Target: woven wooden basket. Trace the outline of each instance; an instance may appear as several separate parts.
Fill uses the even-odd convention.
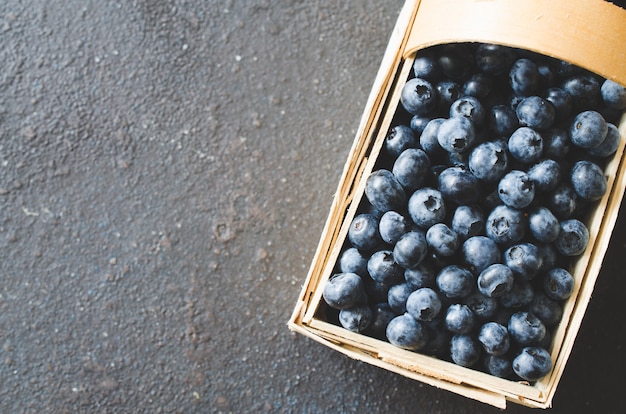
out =
[[[500,0],[408,0],[403,7],[384,55],[334,198],[328,218],[302,291],[288,324],[289,328],[322,343],[351,357],[423,382],[502,408],[510,401],[537,408],[549,408],[570,354],[602,264],[624,193],[626,178],[624,162],[626,137],[626,116],[622,116],[618,127],[622,138],[619,148],[605,170],[608,181],[608,190],[587,222],[592,237],[585,251],[576,261],[571,271],[576,281],[574,294],[565,302],[563,319],[554,332],[551,355],[554,362],[552,371],[548,376],[532,384],[507,380],[431,357],[400,349],[386,342],[348,331],[325,320],[319,308],[324,306],[322,295],[323,286],[331,275],[347,236],[348,229],[364,193],[365,179],[373,169],[398,104],[400,91],[411,69],[416,52],[432,45],[460,42],[479,42],[501,44],[525,49],[567,61],[626,86],[626,11],[603,0],[536,0],[532,1]]]

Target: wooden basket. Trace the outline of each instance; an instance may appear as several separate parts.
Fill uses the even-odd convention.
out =
[[[523,48],[570,62],[626,86],[626,11],[603,0],[537,0],[533,1],[499,0],[408,0],[403,6],[378,72],[332,204],[326,224],[302,291],[288,325],[290,329],[307,336],[351,357],[449,391],[502,408],[510,401],[537,408],[550,407],[589,301],[604,258],[626,186],[625,168],[626,116],[622,116],[618,127],[622,138],[618,150],[605,169],[608,180],[608,190],[587,223],[591,237],[585,252],[577,259],[572,270],[576,283],[574,294],[565,302],[563,319],[554,332],[551,355],[554,362],[552,371],[548,376],[532,384],[507,380],[431,357],[400,349],[384,341],[351,332],[324,320],[317,311],[323,306],[322,289],[331,274],[346,239],[349,226],[364,194],[365,180],[373,169],[398,104],[400,91],[409,73],[416,52],[426,47],[440,44],[460,42],[483,42]]]

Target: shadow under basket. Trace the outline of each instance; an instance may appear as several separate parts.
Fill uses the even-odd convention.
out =
[[[509,401],[531,407],[546,408],[550,406],[580,327],[608,246],[625,189],[624,150],[626,142],[626,116],[622,115],[616,122],[621,137],[618,149],[603,167],[607,182],[607,191],[584,218],[591,237],[584,252],[571,262],[569,270],[575,281],[573,294],[564,302],[562,319],[552,332],[552,344],[549,349],[553,364],[550,374],[535,382],[502,379],[481,371],[460,366],[445,360],[398,348],[388,342],[345,329],[329,318],[329,309],[322,297],[324,286],[336,270],[337,261],[346,244],[349,227],[365,196],[366,179],[376,167],[383,150],[384,140],[398,113],[402,87],[410,77],[416,53],[428,47],[452,43],[487,43],[513,47],[568,62],[623,85],[626,81],[626,11],[602,0],[585,0],[577,2],[557,0],[515,2],[508,0],[476,1],[468,0],[409,0],[404,4],[384,55],[338,186],[322,235],[300,296],[288,324],[289,328],[353,358],[428,384],[504,409]]]

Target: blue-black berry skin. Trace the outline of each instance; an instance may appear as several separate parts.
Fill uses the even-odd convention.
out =
[[[559,88],[549,88],[545,94],[545,100],[551,103],[555,110],[555,121],[558,122],[565,120],[571,115],[572,111],[572,100],[570,95],[566,93],[563,89]]]
[[[513,158],[523,163],[529,164],[537,161],[542,157],[543,147],[543,140],[540,133],[531,128],[523,126],[513,132],[508,141],[508,148],[509,152]]]
[[[444,223],[437,223],[429,228],[426,233],[426,239],[429,247],[438,255],[447,257],[455,254],[459,245],[459,238],[457,234]]]
[[[409,199],[408,206],[408,211],[411,218],[416,225],[424,229],[426,229],[439,222],[442,222],[446,214],[446,207],[441,192],[433,188],[425,187],[414,192]]]
[[[589,232],[584,223],[577,219],[568,219],[570,220],[565,220],[560,223],[561,229],[559,236],[555,242],[555,246],[560,253],[566,256],[577,256],[583,253],[589,241]]]
[[[433,85],[425,79],[417,78],[413,78],[405,83],[401,92],[400,102],[407,112],[413,115],[428,115],[432,109],[434,109],[437,103],[437,92]]]
[[[527,97],[532,95],[536,92],[539,82],[539,74],[537,66],[533,61],[525,58],[522,58],[515,61],[509,72],[510,85],[516,95]]]
[[[555,160],[562,160],[570,153],[571,143],[568,132],[564,128],[554,127],[556,128],[551,128],[546,131],[542,131],[543,147],[543,157]]]
[[[494,240],[497,244],[507,246],[522,240],[526,233],[527,219],[522,211],[504,205],[500,205],[495,207],[487,217],[486,226],[486,234],[490,239]]]
[[[462,205],[457,207],[454,212],[451,221],[451,227],[459,237],[459,241],[464,241],[470,237],[477,235],[483,231],[485,226],[485,219],[483,211],[478,205],[472,204],[474,205]]]
[[[438,104],[439,108],[443,109],[448,110],[451,104],[462,96],[462,89],[460,85],[452,80],[448,79],[444,79],[436,85],[436,89],[438,92],[438,96],[439,100]]]
[[[485,236],[479,235],[468,238],[462,245],[462,254],[463,260],[467,267],[476,275],[478,275],[487,267],[495,263],[499,263],[501,259],[501,252],[496,242]]]
[[[396,317],[389,322],[386,329],[386,336],[390,343],[398,347],[414,351],[422,349],[428,343],[428,333],[427,328],[421,323],[406,313]]]
[[[478,336],[478,340],[487,354],[498,356],[506,354],[510,347],[510,341],[508,331],[506,327],[495,322],[489,322],[481,326]]]
[[[542,291],[537,291],[534,296],[533,299],[528,306],[528,310],[540,319],[547,328],[555,327],[561,320],[563,313],[562,304],[558,301],[554,300],[549,297]]]
[[[509,136],[520,126],[516,112],[510,106],[501,104],[493,106],[488,116],[488,128],[497,136]]]
[[[414,61],[412,66],[415,77],[425,79],[431,82],[434,82],[441,77],[441,69],[435,56],[431,53],[424,53],[416,57]]]
[[[593,110],[588,110],[579,113],[574,119],[570,126],[570,138],[572,143],[580,148],[589,149],[599,146],[604,140],[608,132],[608,126],[606,121],[602,115],[598,112]]]
[[[530,280],[534,279],[542,264],[542,257],[537,246],[531,243],[521,243],[512,246],[505,250],[503,256],[505,265],[511,269],[516,277],[525,280]]]
[[[389,323],[393,318],[397,316],[396,314],[386,302],[380,302],[382,303],[377,303],[371,308],[372,312],[372,319],[369,325],[364,332],[366,334],[379,339],[384,339],[386,330]]]
[[[578,196],[584,200],[593,201],[599,200],[606,192],[608,186],[606,177],[602,169],[596,164],[590,161],[584,160],[575,163],[570,172],[570,179],[572,187]]]
[[[372,254],[368,261],[368,267],[367,265],[368,272],[373,280],[384,285],[392,285],[397,283],[401,280],[402,274],[400,265],[395,261],[393,252],[389,250],[381,250]]]
[[[437,132],[437,139],[440,146],[448,152],[460,153],[469,150],[476,140],[474,124],[468,118],[461,116],[457,116],[446,119],[442,122]]]
[[[506,173],[509,168],[509,161],[506,146],[498,142],[491,141],[487,141],[476,146],[471,152],[469,156],[468,165],[469,169],[474,176],[486,182],[496,182]]]
[[[526,126],[540,131],[545,130],[552,126],[554,122],[556,114],[554,106],[548,101],[538,96],[531,96],[522,100],[517,106],[516,111],[520,126]]]
[[[368,276],[367,271],[367,266],[368,256],[362,254],[356,247],[351,247],[343,251],[339,259],[339,268],[342,273],[355,273],[363,277]]]
[[[553,190],[558,185],[562,178],[561,169],[561,165],[556,161],[552,159],[543,159],[538,162],[528,169],[527,173],[530,178],[535,184],[536,190],[546,192]]]
[[[390,307],[398,314],[402,314],[406,312],[406,303],[409,296],[413,291],[411,286],[405,282],[396,284],[390,287],[388,291],[388,299],[387,301]]]
[[[382,215],[379,222],[379,232],[380,236],[384,242],[390,245],[394,245],[400,238],[403,235],[411,229],[411,222],[403,215],[395,211],[388,211]]]
[[[373,314],[372,310],[368,305],[362,304],[363,305],[358,305],[348,308],[340,310],[339,315],[339,322],[344,328],[353,332],[362,332],[368,328],[373,319]]]
[[[440,297],[433,288],[424,287],[426,288],[421,288],[411,293],[406,302],[406,309],[409,315],[420,321],[431,321],[437,317],[440,313],[443,305]]]
[[[419,138],[420,147],[424,151],[431,157],[436,157],[443,154],[445,151],[439,144],[437,136],[439,129],[441,125],[445,120],[445,118],[432,118],[426,125],[424,129]]]
[[[403,151],[409,148],[414,148],[418,147],[419,143],[412,130],[410,127],[403,125],[397,125],[392,127],[385,138],[384,148],[387,153],[394,158],[398,157]]]
[[[551,243],[556,240],[560,232],[560,225],[559,221],[549,209],[543,206],[539,206],[530,211],[528,217],[529,229],[534,238],[543,243]]]
[[[360,276],[354,273],[340,273],[332,275],[325,285],[322,294],[325,301],[329,306],[335,309],[346,309],[362,303],[367,300],[363,281]]]
[[[429,287],[434,287],[437,273],[431,264],[423,262],[413,268],[404,270],[404,275],[405,281],[416,290],[420,288]]]
[[[480,44],[477,48],[475,55],[476,55],[476,65],[480,71],[496,76],[505,74],[509,69],[515,60],[516,56],[512,49],[504,46],[492,44]]]
[[[492,77],[488,74],[479,72],[471,76],[463,85],[462,91],[464,95],[468,96],[472,96],[482,100],[489,96],[493,89],[494,82]]]
[[[391,171],[382,169],[372,172],[367,178],[365,190],[365,195],[370,203],[381,212],[385,212],[391,210],[402,210],[406,203],[406,195],[402,186]]]
[[[620,110],[626,110],[626,88],[616,82],[609,79],[606,79],[601,86],[601,95],[604,102],[609,108]]]
[[[573,110],[580,111],[595,107],[597,107],[601,99],[601,86],[595,76],[585,73],[577,74],[565,80],[562,85],[562,89],[572,97]]]
[[[480,126],[486,118],[486,111],[480,100],[473,96],[466,95],[458,99],[451,104],[449,113],[450,117],[462,117],[467,119],[475,126]]]
[[[508,292],[498,298],[499,302],[504,308],[511,309],[520,309],[529,304],[534,299],[534,289],[530,282],[522,279],[515,279],[512,287]]]
[[[480,200],[482,194],[482,190],[480,180],[467,168],[463,166],[455,166],[447,168],[441,172],[438,178],[439,185],[438,187],[444,199],[459,205],[471,204]]]
[[[518,170],[512,170],[502,177],[498,184],[498,195],[504,204],[510,207],[518,209],[522,209],[528,206],[533,201],[535,194],[535,182],[530,178],[526,172]]]
[[[542,321],[530,312],[522,311],[513,314],[510,319],[508,325],[508,331],[512,339],[518,344],[522,346],[526,346],[538,344],[543,339],[546,334],[546,328]]]
[[[423,185],[429,169],[430,169],[430,159],[426,153],[423,150],[415,148],[408,148],[401,153],[393,164],[392,171],[397,180],[409,195]]]
[[[494,263],[483,270],[480,274],[477,280],[478,289],[482,294],[491,298],[501,297],[512,289],[514,281],[514,272],[507,266],[500,263]]]
[[[499,310],[497,299],[483,295],[480,291],[476,291],[469,296],[464,298],[463,299],[463,303],[467,305],[472,311],[476,317],[480,320],[489,320],[495,317]]]
[[[552,368],[552,361],[548,351],[539,347],[525,347],[518,356],[515,357],[512,364],[513,370],[519,377],[528,381],[536,381],[546,376]]]
[[[393,250],[393,255],[394,261],[404,268],[412,268],[420,264],[426,256],[428,247],[425,235],[422,231],[415,230],[405,233],[396,243]]]
[[[448,307],[445,316],[445,325],[447,330],[454,334],[466,334],[472,331],[476,322],[476,317],[467,304],[453,304]]]
[[[510,359],[505,356],[498,356],[487,354],[484,360],[484,364],[485,368],[488,373],[497,377],[509,379],[513,376],[512,363]]]
[[[475,278],[469,270],[455,265],[449,265],[442,269],[438,274],[436,278],[436,283],[439,290],[448,298],[453,299],[457,299],[469,296],[474,291],[475,285]]]
[[[453,361],[458,365],[465,367],[472,367],[479,361],[481,354],[481,348],[477,341],[470,335],[464,335],[454,335],[450,342],[450,355]]]
[[[596,157],[605,158],[610,156],[614,154],[619,146],[620,140],[620,136],[618,128],[612,123],[607,123],[607,134],[603,142],[596,147],[588,149],[589,154]]]
[[[379,220],[374,215],[365,213],[355,216],[350,226],[348,233],[348,237],[351,245],[364,252],[376,249],[382,242],[379,232]]]
[[[546,205],[555,216],[561,220],[570,218],[576,209],[578,196],[572,187],[568,182],[561,182],[553,191],[549,193],[546,201]]]
[[[544,281],[543,285],[546,295],[550,298],[557,301],[564,300],[570,297],[574,290],[575,285],[575,281],[570,272],[562,268],[554,268],[547,273],[544,277]]]

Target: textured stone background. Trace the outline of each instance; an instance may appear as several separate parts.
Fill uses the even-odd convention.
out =
[[[368,94],[402,1],[314,1],[68,0],[64,1],[4,0],[0,10],[0,413],[156,413],[237,412],[498,413],[495,409],[352,360],[288,330],[286,324],[303,283]],[[624,412],[624,290],[623,258],[626,251],[624,216],[618,223],[591,305],[555,400],[553,412]],[[514,414],[531,411],[512,405]]]

